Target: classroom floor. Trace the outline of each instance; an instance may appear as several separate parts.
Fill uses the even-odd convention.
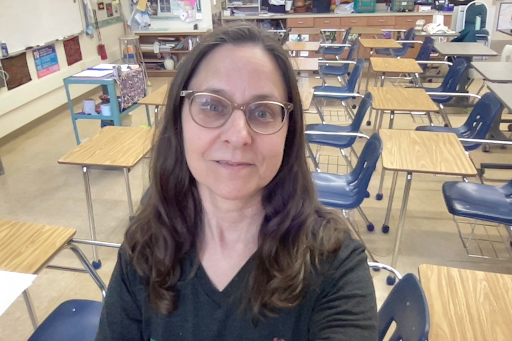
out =
[[[76,146],[68,109],[60,112],[18,137],[0,145],[0,151],[6,174],[0,177],[0,215],[2,219],[71,227],[77,229],[77,238],[89,238],[89,230],[83,183],[80,167],[58,164],[57,160]],[[441,191],[442,182],[460,180],[452,177],[414,174],[405,226],[397,269],[403,274],[410,272],[416,273],[419,265],[425,263],[512,274],[512,260],[485,259],[468,257],[460,239],[456,226],[445,206]],[[92,170],[90,175],[98,240],[122,243],[124,231],[128,223],[128,208],[122,171]],[[94,283],[87,275],[44,269],[29,289],[40,322],[63,301],[74,298],[101,300],[100,292]],[[399,176],[389,234],[383,234],[380,229],[384,219],[391,179],[390,175],[386,177],[384,192],[385,198],[381,201],[375,200],[380,174],[380,165],[372,179],[369,190],[372,196],[364,201],[362,207],[376,228],[374,232],[368,233],[357,212],[355,215],[362,237],[380,262],[390,264],[405,176]],[[22,298],[20,297],[0,318],[0,340],[13,341],[26,340],[33,330]],[[149,159],[144,159],[130,172],[133,200],[137,204],[148,183],[148,169]],[[477,164],[481,162],[512,162],[512,152],[494,147],[490,153],[483,153],[479,150],[471,153]],[[116,260],[116,249],[99,249],[103,266],[98,272],[107,283]],[[413,120],[410,115],[397,115],[394,129],[413,129],[417,126],[429,124],[418,116]],[[387,274],[373,272],[379,305],[383,301],[390,289],[385,282]],[[100,121],[80,121],[79,128],[83,140],[99,131]],[[499,185],[512,177],[512,172],[487,171],[487,183]],[[52,264],[79,266],[71,252],[65,251],[56,257]],[[347,124],[346,116],[333,107],[327,120],[333,123]],[[142,106],[133,113],[131,126],[146,125],[144,110]],[[460,125],[468,115],[461,110],[451,111],[450,118],[454,126]],[[330,156],[329,162],[333,164],[340,151],[324,148],[322,152],[323,160]],[[151,92],[170,81],[165,78],[153,78]],[[307,123],[320,122],[316,114],[306,114]],[[312,86],[320,84],[318,79],[305,80]],[[363,125],[362,132],[371,135],[371,128]],[[356,151],[361,150],[364,141],[357,141]],[[471,89],[474,94],[480,85],[476,83]],[[90,246],[82,249],[90,256]],[[382,126],[387,126],[388,114]],[[341,166],[339,172],[346,172]]]

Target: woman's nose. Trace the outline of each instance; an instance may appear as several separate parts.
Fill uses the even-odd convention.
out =
[[[223,127],[222,139],[236,146],[243,146],[251,143],[252,139],[252,131],[246,120],[245,113],[239,109],[235,109],[229,119]]]

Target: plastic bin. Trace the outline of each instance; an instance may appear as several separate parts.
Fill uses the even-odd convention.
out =
[[[372,13],[376,11],[376,8],[377,0],[354,0],[354,12],[357,13]]]

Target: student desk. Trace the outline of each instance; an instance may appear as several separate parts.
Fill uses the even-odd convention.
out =
[[[435,42],[434,45],[435,50],[441,54],[447,56],[469,57],[482,56],[497,56],[498,53],[489,48],[482,44],[477,42]]]
[[[158,113],[160,106],[165,106],[167,102],[167,95],[170,85],[165,85],[138,101],[138,105],[146,105],[146,111],[149,112],[149,106],[154,104],[155,108],[154,110],[155,114],[155,122],[157,121]]]
[[[301,98],[302,107],[303,111],[308,110],[310,107],[314,92],[313,88],[311,88],[307,82],[302,82],[299,80],[298,84],[300,96]]]
[[[314,28],[292,28],[290,32],[290,34],[305,35],[319,35],[321,34],[321,30],[322,29],[313,27]]]
[[[67,243],[71,241],[76,232],[75,230],[70,228],[17,222],[0,220],[0,270],[14,272],[30,274],[36,274],[40,272]],[[34,329],[37,328],[37,320],[28,291],[24,290],[23,295]]]
[[[423,264],[419,266],[419,277],[426,296],[430,312],[430,326],[429,341],[442,341],[446,340],[455,341],[482,340],[511,340],[512,312],[512,275],[494,273]]]
[[[485,80],[490,82],[497,83],[512,83],[512,62],[472,62],[471,64],[474,69],[480,73]]]
[[[397,49],[403,47],[396,40],[392,39],[367,39],[359,38],[360,46],[366,49],[370,49],[370,57],[373,53],[373,49],[384,49],[382,48],[391,49]],[[370,64],[368,64],[368,74],[366,84],[366,93],[368,90],[369,79],[370,69]],[[359,82],[358,91],[359,93],[360,91],[361,82]]]
[[[370,87],[368,90],[373,96],[372,108],[378,111],[374,124],[374,128],[373,131],[376,132],[382,125],[384,111],[390,111],[389,129],[393,129],[394,117],[396,112],[404,112],[408,113],[413,112],[427,112],[427,113],[440,111],[438,107],[432,100],[424,89],[412,88],[388,87]]]
[[[80,140],[76,121],[84,119],[89,120],[106,120],[113,121],[115,126],[122,126],[122,118],[129,114],[131,112],[139,107],[139,104],[135,104],[123,110],[122,111],[117,100],[116,84],[116,79],[112,76],[100,78],[86,78],[71,76],[64,79],[64,84],[73,126],[76,140],[78,145],[80,144]],[[81,112],[75,113],[71,95],[69,89],[70,85],[101,85],[103,94],[108,94],[110,99],[116,99],[110,101],[111,115],[107,116],[101,114],[93,115],[88,115]],[[146,112],[148,123],[148,125],[151,125],[149,110],[146,105]]]
[[[379,133],[383,142],[382,162],[383,170],[394,171],[383,231],[390,230],[388,225],[395,191],[398,172],[406,172],[406,179],[403,197],[400,211],[399,220],[391,263],[391,267],[396,268],[402,233],[404,226],[413,173],[426,173],[431,174],[454,175],[464,177],[477,175],[477,171],[465,151],[456,134],[445,133],[380,129]],[[387,280],[388,284],[393,284],[396,279],[392,276],[388,276]]]
[[[362,27],[352,27],[351,34],[360,35],[366,34],[369,35],[379,35],[383,34],[383,30],[381,28],[368,26],[369,27],[360,26]]]
[[[319,67],[319,65],[318,58],[311,58],[298,57],[294,58],[289,58],[290,61],[292,65],[294,71],[318,71]]]
[[[289,41],[285,43],[284,48],[284,49],[289,51],[292,52],[298,51],[315,52],[319,50],[320,46],[320,42],[293,42]]]
[[[374,86],[376,87],[377,85],[379,73],[381,74],[381,82],[380,86],[383,88],[386,76],[386,73],[396,73],[411,74],[417,85],[421,85],[419,81],[419,73],[423,73],[423,70],[416,61],[416,60],[408,58],[393,58],[371,57],[370,60],[370,64],[371,68],[376,74],[375,82]]]
[[[144,156],[151,149],[152,141],[153,129],[147,128],[121,127],[105,127],[97,134],[89,140],[83,143],[57,161],[60,164],[64,164],[80,166],[83,174],[85,189],[91,240],[96,240],[96,231],[89,178],[89,168],[93,167],[112,168],[110,169],[122,168],[124,172],[130,217],[134,217],[134,213],[129,180],[129,172]],[[101,267],[101,262],[98,258],[95,245],[93,248],[93,265],[97,268]]]

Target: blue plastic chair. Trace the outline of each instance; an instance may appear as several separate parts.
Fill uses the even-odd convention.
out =
[[[430,318],[428,306],[424,292],[418,279],[414,274],[408,273],[395,285],[379,310],[378,314],[379,322],[378,331],[379,335],[378,340],[382,341],[386,335],[392,323],[396,322],[396,327],[389,341],[427,341],[430,329]]]
[[[340,56],[344,51],[346,46],[333,47],[335,46],[331,47],[328,46],[321,49],[321,50],[324,60],[327,55],[331,55],[335,56],[338,61]],[[345,32],[345,34],[342,40],[341,44],[348,44],[348,39],[350,35],[351,31],[351,28],[348,28]]]
[[[348,76],[349,72],[350,63],[348,62],[354,61],[356,51],[358,50],[359,41],[357,41],[352,44],[350,48],[346,59],[344,60],[348,63],[340,65],[321,65],[319,68],[319,73],[325,86],[325,76],[329,76],[336,77],[342,86],[344,85],[342,81],[343,77]]]
[[[324,117],[321,109],[318,104],[318,99],[331,100],[336,100],[341,101],[343,106],[346,107],[351,116],[354,117],[353,113],[349,106],[346,105],[346,101],[352,99],[352,96],[346,94],[351,94],[355,93],[355,89],[358,82],[361,76],[364,65],[364,59],[357,59],[356,63],[345,86],[329,86],[323,85],[314,87],[313,101],[322,122],[325,123]]]
[[[401,43],[402,47],[397,49],[391,49],[387,48],[383,49],[376,49],[374,50],[375,54],[393,57],[403,57],[409,50],[412,46],[412,43]],[[414,27],[412,27],[406,31],[404,39],[406,41],[413,41],[415,38],[415,34]]]
[[[69,300],[60,305],[39,325],[37,329],[27,341],[94,341],[99,327],[99,322],[103,303],[89,300]]]
[[[486,93],[478,101],[475,105],[472,111],[463,125],[455,128],[432,126],[420,126],[415,129],[419,131],[427,131],[453,133],[457,135],[459,138],[474,139],[480,139],[482,140],[486,138],[494,122],[503,109],[501,101],[492,93]],[[481,146],[481,142],[461,142],[467,152],[472,151]]]
[[[429,37],[425,37],[424,41],[420,48],[417,56],[416,59],[417,62],[425,62],[430,61],[430,57],[432,52],[434,48],[434,44],[435,42],[433,38]],[[426,70],[428,66],[427,64],[419,64],[423,71],[427,71]]]
[[[357,136],[337,135],[328,135],[314,134],[314,132],[350,133],[359,133],[364,117],[372,102],[372,97],[371,93],[367,93],[361,101],[357,111],[351,124],[347,126],[343,126],[327,124],[308,124],[305,129],[310,133],[306,135],[308,153],[317,171],[320,171],[319,165],[311,149],[310,144],[339,148],[342,155],[351,172],[353,167],[344,149],[348,148],[352,148]]]
[[[457,58],[450,67],[443,81],[439,87],[432,88],[430,87],[425,87],[424,90],[428,93],[436,92],[437,93],[441,92],[448,93],[456,93],[458,87],[462,80],[465,71],[467,67],[467,62],[461,58]],[[445,95],[430,95],[431,99],[438,104],[440,109],[440,113],[444,121],[446,127],[450,127],[451,125],[443,105],[449,102],[453,99],[453,96]]]
[[[486,221],[501,224],[508,226],[512,226],[512,179],[506,185],[499,187],[476,183],[462,182],[447,182],[443,184],[442,190],[447,209],[451,214],[455,216]]]
[[[368,231],[374,231],[374,226],[366,217],[360,206],[363,201],[367,196],[368,186],[382,151],[382,141],[379,135],[374,133],[366,143],[353,170],[347,174],[343,175],[327,173],[317,172],[312,173],[313,180],[317,191],[318,199],[324,206],[345,210],[357,209],[365,221]],[[358,234],[356,229],[352,225],[352,229]]]

